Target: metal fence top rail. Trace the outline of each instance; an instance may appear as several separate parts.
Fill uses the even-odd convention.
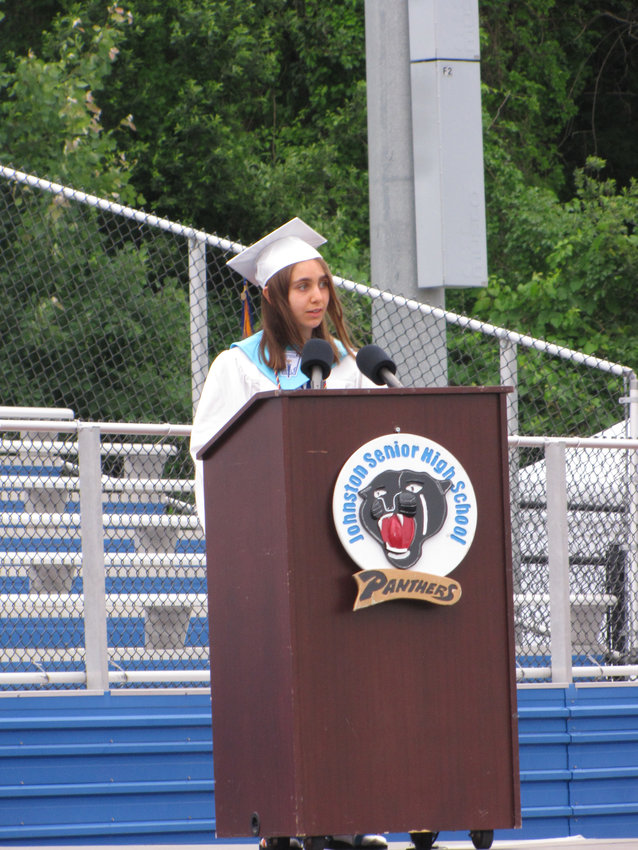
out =
[[[66,433],[74,433],[84,428],[93,428],[104,434],[144,435],[169,437],[174,436],[189,437],[193,426],[185,424],[124,423],[102,422],[85,422],[80,420],[64,421],[49,419],[36,420],[0,418],[0,431],[15,431],[19,432],[40,431],[46,431]]]
[[[77,190],[4,166],[0,165],[0,176],[10,180],[55,194],[63,196],[71,200],[115,214],[174,234],[208,244],[224,251],[232,251],[236,253],[243,249],[242,245],[172,221]]]
[[[84,428],[90,427],[104,434],[144,435],[169,437],[174,436],[189,437],[193,426],[187,424],[127,423],[101,422],[84,422],[80,420],[62,421],[51,418],[41,420],[0,418],[0,431],[16,431],[20,432],[43,431],[74,433]],[[558,437],[523,435],[508,435],[507,440],[509,447],[535,447],[542,448],[549,445],[560,445],[570,448],[617,449],[638,449],[638,440],[625,437],[608,438],[602,437]],[[4,410],[0,407],[0,417]]]
[[[25,407],[16,407],[0,406],[0,419],[27,419],[32,420],[36,419],[47,420],[70,420],[74,419],[74,411],[67,408]]]
[[[541,448],[552,445],[559,445],[568,448],[621,449],[638,449],[638,439],[633,439],[626,437],[608,438],[600,437],[552,437],[538,436],[510,435],[507,439],[510,448],[521,447],[537,447]]]
[[[493,337],[513,345],[518,345],[618,376],[625,376],[628,380],[636,376],[630,367],[615,363],[539,339],[429,305],[395,294],[335,276],[335,284],[343,289],[413,311],[439,319],[464,329]],[[0,165],[0,177],[68,198],[77,202],[103,210],[198,242],[207,244],[222,251],[236,253],[244,249],[244,245],[129,207],[5,166]]]
[[[401,307],[440,319],[464,329],[484,334],[509,343],[532,349],[560,358],[619,376],[624,376],[629,379],[636,376],[630,367],[615,363],[565,347],[471,318],[440,308],[435,307],[385,291],[334,276],[335,284],[345,289]]]

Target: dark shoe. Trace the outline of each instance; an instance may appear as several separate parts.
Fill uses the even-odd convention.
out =
[[[347,850],[350,848],[375,848],[375,850],[384,850],[388,847],[386,839],[382,835],[374,834],[358,834],[354,835],[337,835],[329,837],[326,846],[330,850]]]

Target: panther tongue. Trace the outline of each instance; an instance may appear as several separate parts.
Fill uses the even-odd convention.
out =
[[[384,517],[381,523],[381,533],[384,541],[391,549],[408,549],[412,541],[415,530],[415,523],[413,518],[402,515],[393,514],[393,515]]]

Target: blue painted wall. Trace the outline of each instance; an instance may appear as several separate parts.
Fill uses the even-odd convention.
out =
[[[638,687],[616,684],[606,686],[519,690],[519,734],[521,765],[522,797],[526,830],[533,836],[579,834],[589,837],[638,837]]]
[[[214,784],[209,697],[201,694],[170,693],[0,697],[0,845],[80,844],[209,843],[214,840]],[[519,689],[519,726],[523,830],[497,832],[495,838],[532,838],[580,834],[589,837],[638,837],[638,687],[615,684],[607,686],[558,688],[536,687]],[[447,833],[448,840],[465,836]]]
[[[209,843],[214,837],[214,790],[213,786],[210,699],[206,696],[167,694],[139,695],[125,694],[0,698],[0,843],[12,844],[109,843]]]

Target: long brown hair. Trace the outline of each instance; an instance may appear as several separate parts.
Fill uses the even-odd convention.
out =
[[[268,280],[267,285],[268,298],[262,291],[261,313],[262,317],[261,322],[263,334],[260,344],[260,358],[273,370],[283,370],[286,365],[285,347],[291,346],[301,352],[304,342],[291,310],[288,299],[291,276],[295,263],[279,271]],[[335,289],[334,282],[327,263],[321,258],[317,258],[327,278],[330,296],[327,310],[327,314],[338,338],[350,354],[354,352],[340,300]],[[337,363],[341,356],[325,316],[320,325],[312,330],[312,336],[326,340],[331,346]]]

